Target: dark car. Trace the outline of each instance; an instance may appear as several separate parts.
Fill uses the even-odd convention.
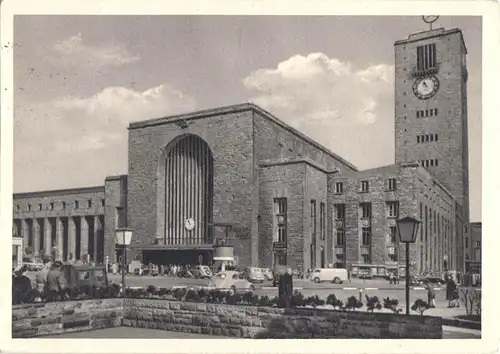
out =
[[[419,279],[419,281],[423,284],[427,284],[427,283],[435,285],[444,285],[445,283],[444,279],[442,279],[438,277],[424,277]]]
[[[64,275],[69,289],[78,288],[83,286],[98,287],[104,287],[108,285],[107,273],[104,265],[98,266],[69,264],[65,264],[61,269]]]

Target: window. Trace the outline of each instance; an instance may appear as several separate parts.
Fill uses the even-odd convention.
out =
[[[336,244],[337,246],[341,246],[345,245],[345,230],[342,228],[338,228],[336,231]]]
[[[428,117],[429,115],[429,110],[425,110],[425,116]]]
[[[41,211],[42,209],[42,205],[40,202],[38,205],[38,210]]]
[[[476,241],[476,248],[480,248],[481,247],[480,242],[481,241]]]
[[[79,207],[79,201],[74,201],[74,209],[78,209]]]
[[[16,206],[16,211],[19,211],[20,210],[20,206],[18,203]]]
[[[66,209],[66,202],[62,202],[62,209]]]
[[[31,204],[27,204],[27,211],[31,211]]]
[[[420,136],[417,136],[417,143],[420,143]]]
[[[49,207],[51,211],[52,210],[54,209],[54,204],[55,203],[51,202]]]
[[[396,190],[396,179],[394,178],[389,178],[388,181],[388,189],[391,190]]]
[[[430,166],[433,167],[434,165],[434,161],[432,158],[430,161]]]
[[[434,110],[434,115],[437,116],[438,114],[438,110],[436,107]]]
[[[365,264],[367,264],[371,263],[370,256],[369,254],[364,254],[362,255],[363,259],[363,263]]]
[[[365,246],[370,246],[371,242],[371,229],[368,227],[364,228],[362,228],[362,245]]]
[[[325,205],[324,203],[320,203],[320,234],[321,240],[325,240],[326,232],[326,221],[325,223],[326,217],[326,210]]]
[[[431,142],[434,141],[434,134],[430,134],[430,140]]]
[[[335,193],[338,194],[342,194],[343,192],[343,183],[341,182],[337,182],[335,185]]]
[[[369,190],[369,181],[362,181],[361,184],[361,191],[364,192],[368,192]]]
[[[337,204],[334,206],[335,210],[335,215],[336,219],[344,219],[345,217],[345,204]]]
[[[435,68],[437,66],[436,59],[436,45],[434,42],[433,44],[429,44],[417,47],[417,70],[420,71],[426,70],[431,68]]]
[[[393,226],[389,227],[389,242],[392,244],[396,244],[397,242],[397,228],[396,226]]]
[[[468,238],[465,238],[465,248],[466,248],[470,247],[468,245]]]
[[[361,204],[362,214],[362,218],[370,218],[371,216],[371,204],[369,203],[363,203]]]
[[[416,117],[419,118],[420,118],[420,111],[417,111],[416,113]]]
[[[396,253],[389,254],[389,260],[392,262],[397,262],[398,260],[397,253],[395,252]]]
[[[273,236],[273,242],[286,243],[287,239],[287,198],[277,198],[274,200],[275,210],[275,233]]]
[[[434,141],[438,141],[438,134],[434,134]]]
[[[426,134],[425,137],[425,141],[428,142],[429,140],[429,134]]]
[[[388,217],[391,218],[397,218],[398,216],[398,202],[387,202]]]
[[[435,159],[434,162],[435,166],[438,166],[438,159]]]
[[[123,207],[116,207],[115,212],[115,228],[119,228],[127,226],[126,225],[124,209]]]
[[[432,116],[433,116],[434,110],[432,109],[430,110],[429,111],[429,115]]]
[[[311,235],[313,244],[315,244],[316,240],[316,202],[315,200],[311,200],[311,208],[310,212],[311,224]]]
[[[105,199],[101,199],[102,208],[103,207],[105,206]]]
[[[92,207],[92,201],[90,198],[87,203],[87,207],[90,208]]]

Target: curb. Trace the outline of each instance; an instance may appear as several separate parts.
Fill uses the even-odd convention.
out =
[[[459,319],[442,317],[442,325],[470,329],[477,330],[481,330],[481,322],[477,322],[468,320]]]

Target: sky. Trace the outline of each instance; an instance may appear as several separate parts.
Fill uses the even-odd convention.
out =
[[[394,42],[429,27],[417,16],[153,16],[16,16],[14,23],[14,193],[102,185],[107,175],[127,174],[127,127],[130,122],[245,102],[254,102],[362,169],[394,163]],[[439,18],[433,27],[461,28],[468,50],[468,99],[471,221],[481,221],[482,138],[481,81],[482,24],[480,17],[445,17]]]

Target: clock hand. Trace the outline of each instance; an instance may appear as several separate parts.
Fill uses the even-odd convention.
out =
[[[423,86],[427,87],[429,86],[425,83],[427,82],[423,82]]]

